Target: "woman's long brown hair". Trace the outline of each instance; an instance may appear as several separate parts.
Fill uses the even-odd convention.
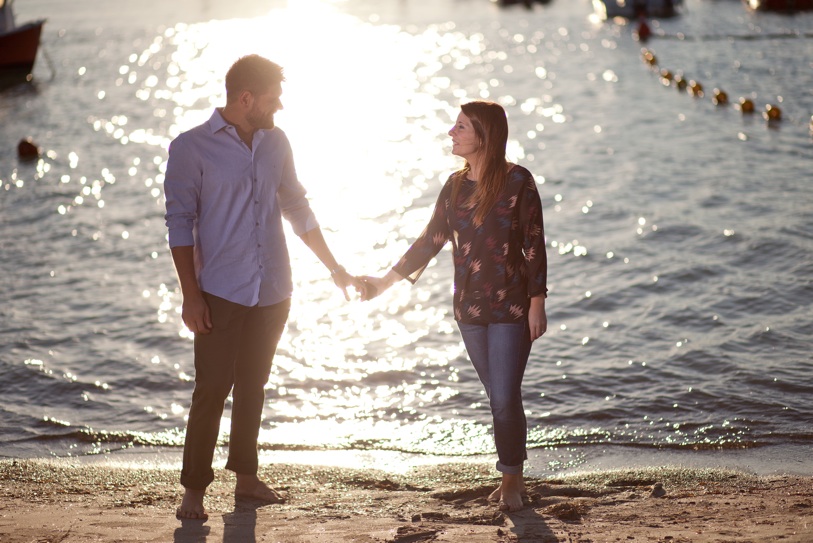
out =
[[[508,134],[508,126],[505,110],[498,104],[488,101],[474,101],[462,105],[461,109],[464,115],[469,119],[482,146],[483,163],[481,167],[481,177],[477,181],[474,193],[463,206],[470,209],[475,207],[474,223],[479,226],[493,206],[504,188],[508,173],[506,157],[505,159]],[[454,175],[452,191],[452,202],[456,204],[461,185],[472,170],[468,160],[464,167]]]

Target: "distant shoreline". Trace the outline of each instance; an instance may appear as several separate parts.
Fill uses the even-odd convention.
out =
[[[485,499],[497,482],[489,465],[457,464],[420,467],[400,476],[372,470],[282,464],[260,468],[262,476],[290,494],[288,504],[274,505],[234,502],[231,476],[219,469],[206,501],[210,520],[179,522],[173,515],[181,494],[174,469],[113,468],[108,466],[68,464],[64,462],[0,460],[0,540],[10,543],[37,541],[210,541],[359,542],[462,542],[471,543],[645,540],[670,542],[761,541],[809,542],[813,536],[813,478],[793,476],[758,476],[732,470],[710,469],[659,468],[601,471],[548,479],[529,479],[525,510],[504,515]],[[659,482],[665,494],[652,491]]]

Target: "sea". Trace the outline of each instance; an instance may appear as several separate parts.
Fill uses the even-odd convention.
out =
[[[277,122],[292,142],[298,172],[332,252],[352,274],[383,275],[421,233],[447,175],[461,166],[446,135],[463,102],[485,98],[503,104],[510,118],[508,158],[533,172],[542,198],[549,264],[548,331],[533,347],[522,389],[529,429],[528,474],[543,476],[570,471],[671,464],[742,469],[760,473],[813,473],[813,13],[757,13],[738,0],[684,0],[676,17],[646,20],[652,37],[638,41],[639,21],[600,20],[589,0],[555,0],[507,5],[487,0],[143,0],[22,0],[14,4],[18,23],[46,19],[33,77],[0,89],[0,457],[178,465],[194,380],[192,336],[180,320],[181,296],[166,239],[163,185],[169,141],[205,120],[225,101],[223,75],[237,57],[256,52],[283,65],[287,77]],[[488,401],[467,357],[452,314],[451,253],[444,248],[415,286],[403,281],[373,301],[345,300],[325,269],[286,224],[295,284],[291,315],[270,376],[259,442],[262,463],[297,462],[404,470],[420,464],[495,461]],[[27,137],[42,151],[33,161],[18,156],[17,144]],[[223,413],[218,462],[227,450],[231,401]]]

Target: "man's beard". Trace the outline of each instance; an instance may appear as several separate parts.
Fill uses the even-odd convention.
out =
[[[262,114],[253,109],[247,115],[247,120],[254,129],[273,129],[275,126],[273,113]]]

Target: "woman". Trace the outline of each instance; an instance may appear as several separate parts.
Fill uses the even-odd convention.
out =
[[[501,510],[514,511],[521,508],[524,486],[522,474],[526,451],[527,426],[522,401],[521,384],[532,342],[544,334],[547,328],[545,307],[547,270],[542,208],[534,178],[526,168],[507,162],[505,157],[508,129],[505,110],[494,102],[476,101],[465,104],[449,134],[453,143],[452,153],[465,159],[464,167],[451,175],[441,191],[432,217],[425,230],[394,267],[383,278],[365,277],[368,288],[363,298],[370,299],[404,278],[414,283],[432,259],[448,241],[452,241],[454,266],[454,312],[466,349],[490,400],[498,459],[496,469],[502,473],[502,483],[489,497],[499,502]]]

